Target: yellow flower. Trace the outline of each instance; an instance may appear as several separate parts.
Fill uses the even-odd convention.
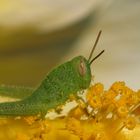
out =
[[[94,85],[93,85],[89,88],[86,96],[87,100],[89,100],[94,96],[100,96],[103,92],[104,87],[103,84],[99,83],[98,83]]]
[[[97,109],[101,108],[102,104],[101,102],[101,98],[97,96],[93,96],[88,102],[91,107],[95,109],[97,108]]]
[[[132,130],[135,128],[136,124],[136,119],[133,117],[129,117],[124,121],[124,125],[127,129]]]
[[[31,116],[27,117],[23,117],[23,121],[24,119],[26,123],[27,122],[30,126],[31,125],[39,118],[36,116]]]
[[[136,93],[137,96],[139,101],[140,101],[140,91],[139,89]]]
[[[80,119],[85,113],[86,115],[85,109],[82,108],[78,106],[76,107],[70,111],[68,115],[75,118]]]
[[[106,109],[108,106],[114,104],[115,100],[115,98],[117,95],[114,91],[110,89],[111,90],[105,91],[104,92],[104,93],[101,99],[103,100],[101,100],[102,102],[102,107]]]
[[[104,87],[103,84],[99,83],[98,83],[94,85],[89,88],[87,92],[86,97],[88,104],[93,108],[101,108],[102,104],[101,101],[101,97],[104,91]]]
[[[80,121],[74,118],[69,118],[66,124],[66,129],[70,131],[74,134],[80,137],[80,139],[83,135],[83,129],[82,129]]]
[[[118,82],[113,83],[110,89],[111,89],[116,92],[118,93],[122,93],[120,92],[124,89],[125,83],[125,82],[120,81]]]
[[[123,118],[127,116],[129,111],[128,112],[128,108],[125,106],[121,106],[119,107],[118,107],[117,111],[117,115],[121,118]]]
[[[135,130],[140,130],[139,118],[140,116],[140,90],[134,91],[126,86],[124,82],[115,82],[108,90],[104,90],[103,84],[99,83],[91,86],[86,92],[86,100],[77,100],[73,95],[69,98],[77,102],[77,106],[70,110],[66,116],[63,116],[59,111],[59,116],[52,120],[48,118],[44,118],[43,120],[38,116],[34,116],[14,118],[0,118],[0,140],[58,140],[56,139],[65,140],[123,140],[135,140],[127,137],[125,133],[126,128],[133,131],[129,131],[129,134]],[[58,109],[61,110],[63,105],[58,108],[53,110],[56,110],[58,113]],[[139,132],[138,134],[139,138],[140,136]]]
[[[30,140],[28,136],[22,133],[17,133],[16,140]]]

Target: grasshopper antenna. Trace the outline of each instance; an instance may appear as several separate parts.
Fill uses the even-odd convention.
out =
[[[89,62],[92,63],[90,61],[94,51],[96,47],[99,40],[100,36],[102,32],[101,30],[100,30],[97,37],[92,49],[88,59]],[[93,61],[92,60],[92,62],[93,62]]]
[[[92,59],[89,63],[91,65],[93,61],[97,59],[99,56],[103,54],[105,50],[102,50],[99,54]]]

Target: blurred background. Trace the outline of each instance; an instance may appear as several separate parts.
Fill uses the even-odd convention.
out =
[[[95,82],[101,82],[108,88],[114,81],[125,81],[127,85],[135,89],[140,88],[140,78],[139,76],[140,70],[140,1],[138,0],[86,0],[73,0],[69,1],[63,0],[55,1],[57,0],[1,0],[0,3],[0,84],[13,85],[18,85],[36,87],[48,72],[54,67],[78,55],[83,55],[88,57],[97,35],[100,29],[102,30],[102,34],[94,55],[97,55],[101,50],[105,49],[105,53],[97,60],[92,65],[92,74],[93,72]]]

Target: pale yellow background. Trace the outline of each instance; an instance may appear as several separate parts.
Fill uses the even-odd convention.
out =
[[[64,62],[78,55],[83,55],[88,57],[90,51],[99,30],[102,29],[103,32],[99,43],[95,53],[96,54],[105,48],[105,52],[92,66],[92,70],[95,77],[95,82],[103,82],[108,88],[114,81],[121,80],[126,81],[127,85],[135,89],[140,88],[140,79],[139,75],[140,71],[140,15],[140,1],[136,0],[132,1],[128,0],[119,0],[115,1],[111,0],[107,1],[103,0],[99,2],[94,0],[90,0],[85,3],[85,1],[72,1],[67,4],[67,3],[62,0],[58,5],[56,1],[51,1],[50,6],[47,5],[47,0],[45,4],[41,1],[17,1],[0,1],[0,78],[0,84],[18,85],[33,86],[37,86],[46,73],[55,66]],[[59,18],[59,23],[56,22]],[[52,29],[54,32],[51,34]],[[66,4],[63,6],[63,2]],[[64,10],[67,12],[62,12]]]

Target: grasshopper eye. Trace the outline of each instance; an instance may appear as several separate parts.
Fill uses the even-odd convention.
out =
[[[79,64],[79,69],[78,67],[79,73],[82,77],[83,76],[86,74],[86,66],[84,61],[82,59]]]

